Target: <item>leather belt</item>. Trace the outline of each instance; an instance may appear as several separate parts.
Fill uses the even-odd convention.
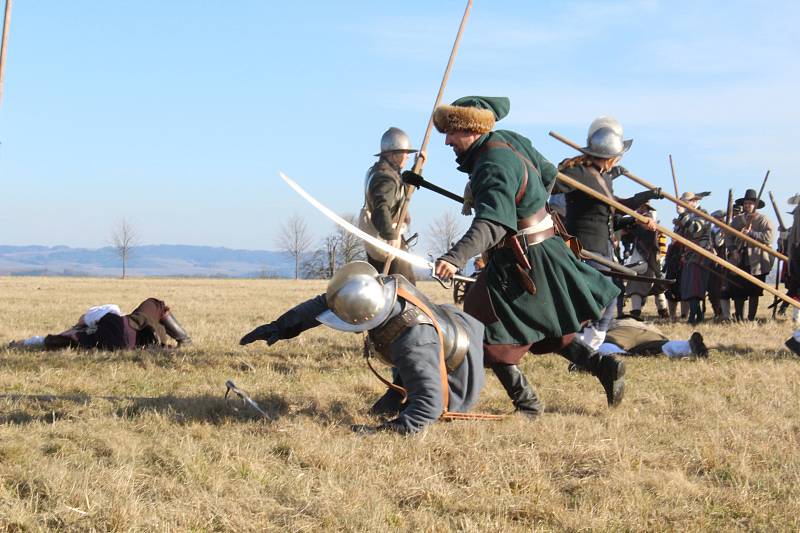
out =
[[[516,236],[525,242],[529,245],[533,245],[538,244],[556,235],[554,227],[547,228],[549,229],[538,232]]]

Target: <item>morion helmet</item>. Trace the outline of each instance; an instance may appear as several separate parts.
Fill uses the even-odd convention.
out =
[[[401,129],[394,127],[390,127],[382,136],[380,146],[380,153],[374,155],[379,156],[385,153],[399,152],[408,153],[414,153],[419,150],[413,148],[409,136]]]
[[[603,116],[594,120],[590,126],[587,135],[587,146],[579,150],[583,153],[592,156],[604,159],[609,159],[621,156],[630,149],[633,140],[623,140],[623,129],[619,121],[612,117]]]
[[[394,278],[380,276],[375,268],[365,261],[353,261],[343,266],[329,282],[326,293],[328,309],[316,317],[319,322],[340,331],[355,332],[367,331],[380,325],[387,319],[394,305],[397,295],[397,286]]]

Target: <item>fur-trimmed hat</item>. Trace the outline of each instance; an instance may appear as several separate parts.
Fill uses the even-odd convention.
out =
[[[441,105],[436,108],[433,116],[434,124],[440,133],[446,133],[456,131],[464,131],[483,134],[492,130],[496,122],[506,116],[510,109],[510,100],[506,97],[467,96],[458,99],[450,105]]]

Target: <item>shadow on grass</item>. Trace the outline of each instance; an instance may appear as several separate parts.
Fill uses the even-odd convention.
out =
[[[181,397],[171,395],[156,397],[93,396],[77,394],[73,395],[33,395],[8,394],[0,396],[0,401],[6,400],[36,404],[27,410],[18,409],[8,413],[0,414],[0,425],[7,424],[23,425],[37,422],[52,423],[61,420],[81,417],[64,408],[64,403],[69,403],[86,406],[97,400],[104,400],[115,404],[114,415],[124,419],[131,419],[154,413],[165,417],[178,424],[185,424],[195,422],[204,422],[217,425],[237,421],[250,421],[259,420],[274,421],[289,413],[289,405],[283,398],[277,395],[257,396],[253,399],[267,415],[267,419],[252,407],[245,405],[237,398],[225,400],[222,396],[205,395]]]

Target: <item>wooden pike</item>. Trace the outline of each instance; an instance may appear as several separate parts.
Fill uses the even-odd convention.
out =
[[[663,188],[659,194],[665,198],[708,221],[722,228],[725,232],[758,248],[783,261],[789,260],[785,255],[773,249],[768,245],[760,242],[746,234],[719,220],[707,213],[663,191]],[[623,174],[648,189],[653,190],[658,188],[652,184],[628,171]],[[551,131],[550,135],[556,139],[576,149],[579,148],[577,144],[570,140],[555,132]]]
[[[779,209],[772,190],[768,192],[776,217],[778,221],[780,231],[784,231],[787,229],[784,223],[781,213],[780,209]]]
[[[433,117],[435,109],[440,105],[445,88],[450,75],[467,20],[472,6],[472,0],[468,0],[449,58],[435,101],[426,129],[420,149],[420,153],[424,153],[430,140],[433,124]],[[399,238],[403,221],[407,216],[409,203],[415,187],[411,185],[405,185],[405,195],[395,221],[397,232],[394,239]],[[418,156],[415,160],[412,171],[417,174],[421,174],[425,162],[423,157]],[[394,256],[390,255],[385,262],[383,270],[383,274],[388,274]]]
[[[658,225],[657,230],[702,256],[733,272],[737,275],[795,307],[800,308],[800,303],[782,293],[746,272],[722,259],[673,231]],[[596,191],[572,178],[558,171],[557,178],[565,184],[613,207],[618,211],[631,216],[641,223],[648,223],[651,219],[627,207],[616,200]]]
[[[767,170],[766,174],[762,182],[762,184],[758,194],[759,201],[762,197],[771,171]]]
[[[729,225],[731,223],[733,216],[734,199],[733,198],[733,189],[729,189],[728,196],[727,205],[726,210],[725,223]]]
[[[7,53],[7,42],[9,30],[11,14],[12,0],[6,0],[2,36],[0,39],[0,104],[2,101],[5,60]]]
[[[669,160],[673,183],[676,198],[680,196],[679,191],[676,174],[675,171],[672,156],[673,155],[669,154]],[[676,212],[677,210],[677,205],[676,207]]]

